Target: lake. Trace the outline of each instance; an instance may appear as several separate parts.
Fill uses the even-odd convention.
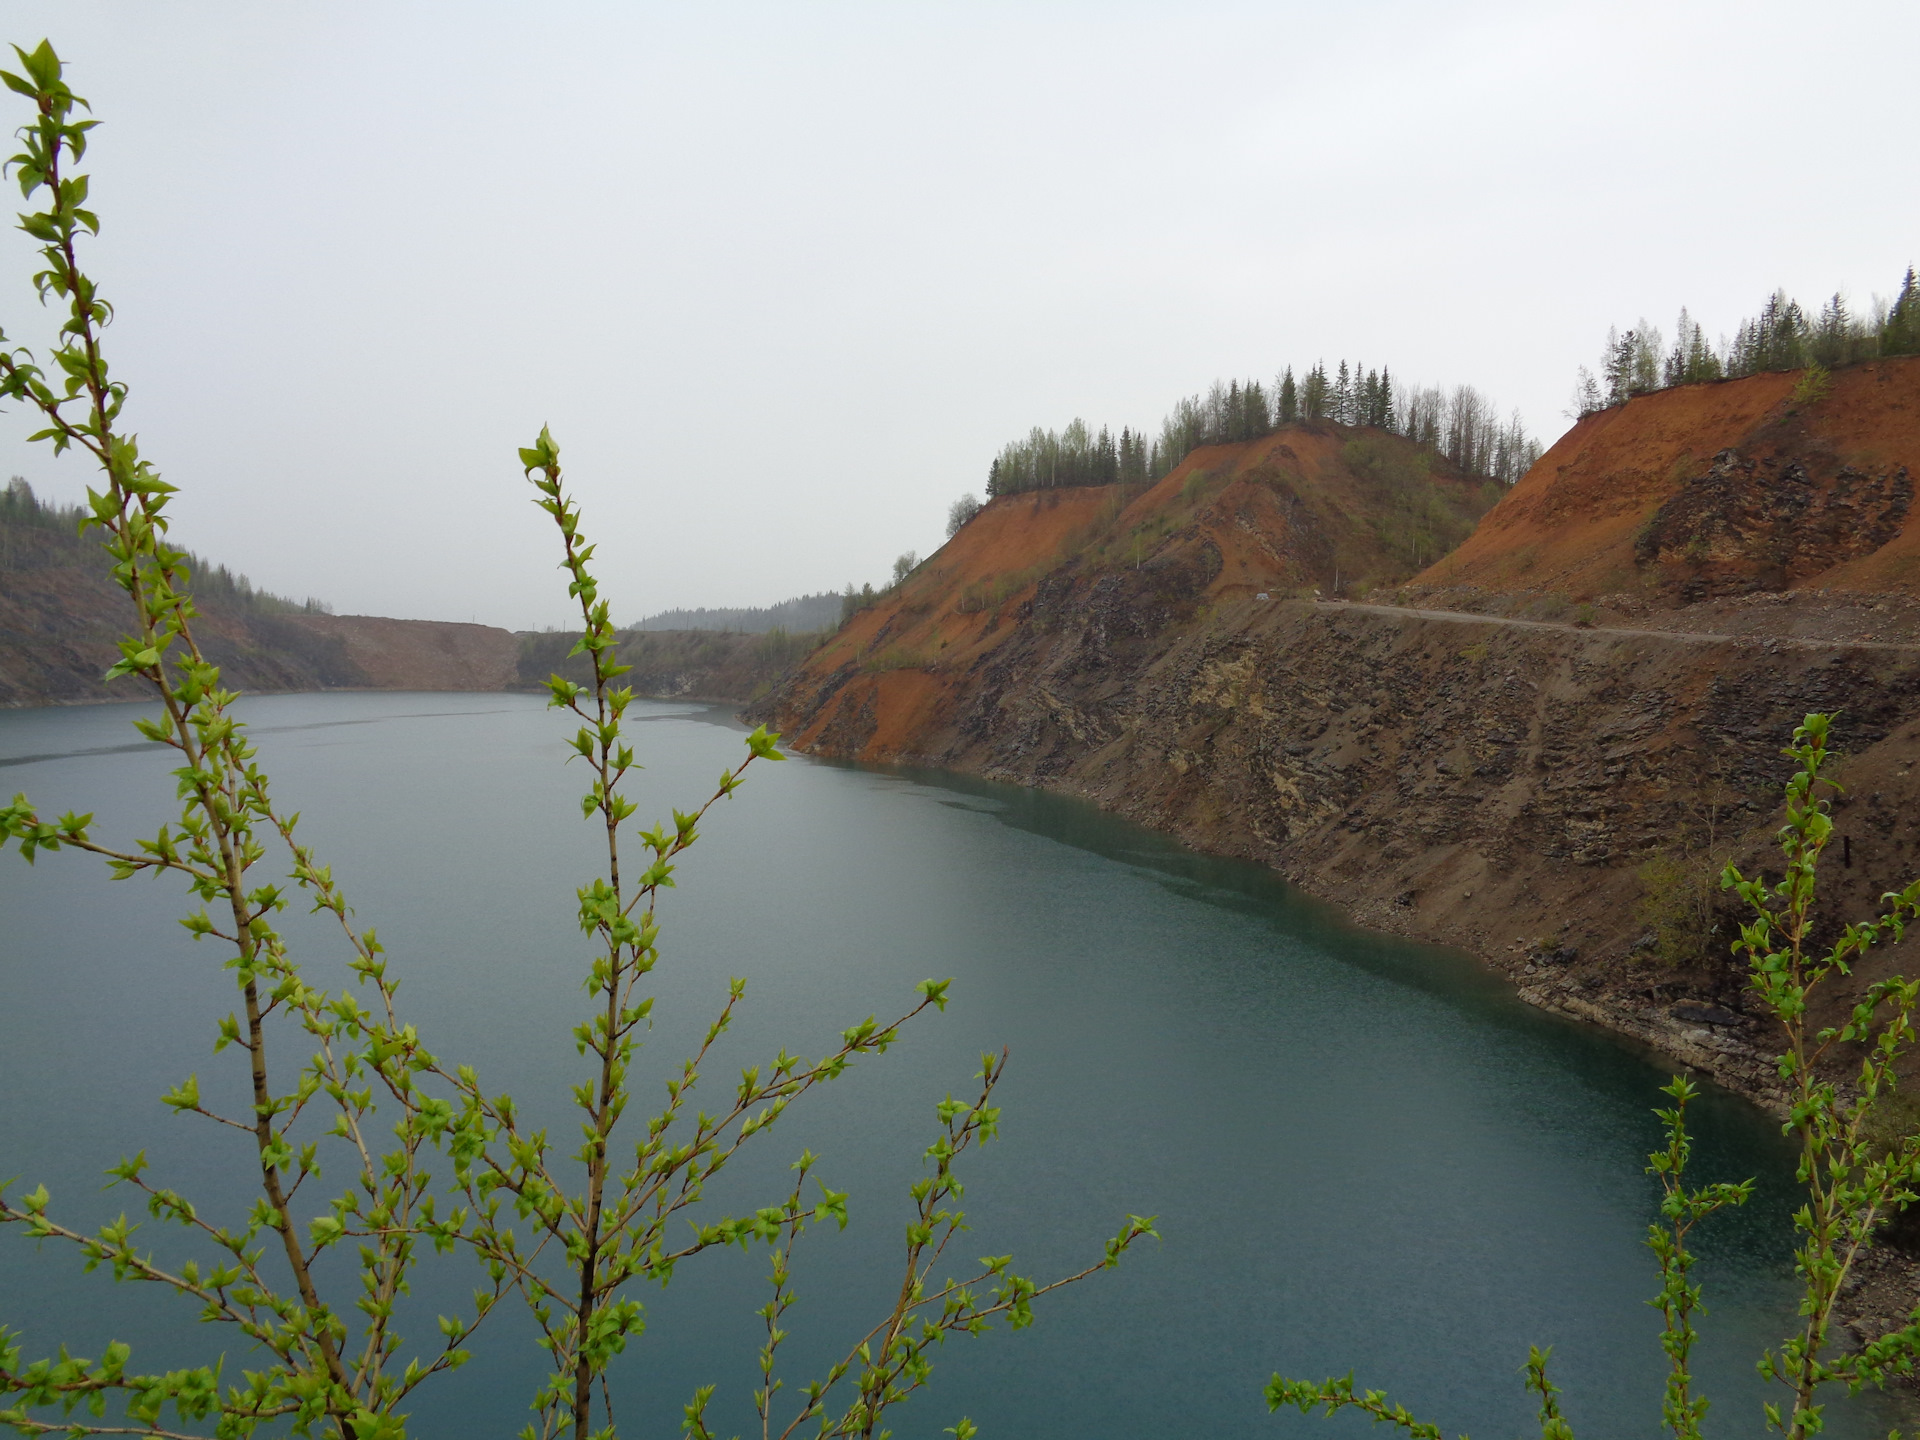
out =
[[[1519,1375],[1530,1343],[1551,1347],[1565,1411],[1580,1435],[1657,1435],[1662,1376],[1655,1266],[1643,1243],[1658,1189],[1644,1169],[1666,1069],[1624,1041],[1533,1011],[1468,956],[1358,929],[1257,866],[1206,857],[1072,800],[949,775],[795,760],[764,766],[711,815],[664,903],[656,1026],[637,1068],[639,1100],[650,1101],[741,975],[748,997],[709,1074],[719,1096],[739,1069],[787,1050],[819,1055],[856,1019],[903,1012],[921,978],[953,976],[952,1005],[794,1110],[712,1194],[718,1210],[774,1203],[801,1148],[821,1155],[820,1178],[852,1195],[852,1226],[808,1232],[797,1258],[787,1396],[880,1317],[897,1287],[902,1228],[941,1097],[966,1094],[983,1050],[1010,1048],[1000,1139],[967,1163],[968,1256],[1014,1253],[1018,1271],[1043,1280],[1091,1262],[1128,1212],[1157,1215],[1163,1241],[1040,1305],[1033,1329],[947,1342],[930,1386],[890,1417],[896,1435],[931,1439],[969,1415],[987,1440],[1358,1434],[1365,1422],[1267,1414],[1260,1390],[1273,1370],[1311,1379],[1348,1371],[1454,1433],[1507,1434],[1537,1427]],[[490,1093],[509,1089],[571,1149],[567,1087],[586,1076],[567,1033],[582,1013],[586,948],[574,922],[573,888],[598,872],[562,722],[538,696],[339,694],[253,698],[242,705],[278,794],[390,951],[406,1013],[442,1059],[474,1063]],[[135,1205],[101,1178],[120,1155],[146,1148],[154,1176],[232,1221],[247,1201],[230,1177],[252,1142],[163,1110],[156,1097],[195,1071],[210,1105],[241,1095],[237,1052],[210,1055],[215,1023],[236,1001],[221,955],[174,923],[190,908],[174,880],[109,881],[91,858],[63,851],[29,866],[1,856],[0,1176],[49,1186],[56,1216],[91,1224]],[[1791,1156],[1772,1121],[1710,1086],[1695,1112],[1697,1181],[1758,1177],[1755,1201],[1696,1232],[1707,1305],[1696,1373],[1715,1402],[1708,1433],[1760,1433],[1756,1356],[1792,1324]],[[669,1289],[637,1285],[650,1325],[615,1369],[622,1434],[671,1437],[696,1386],[719,1384],[710,1421],[723,1436],[750,1429],[766,1255],[733,1251],[687,1263]],[[103,840],[149,835],[171,814],[170,752],[139,742],[131,705],[0,712],[0,782],[50,812],[93,811]],[[0,1322],[25,1332],[28,1357],[129,1339],[138,1369],[247,1356],[172,1296],[80,1271],[72,1255],[0,1231]],[[475,1338],[476,1363],[423,1395],[409,1428],[420,1438],[514,1434],[544,1367],[528,1321],[504,1308]],[[693,807],[743,752],[741,726],[713,707],[649,701],[634,708],[642,822]],[[417,1337],[472,1287],[462,1262],[430,1259],[416,1284]],[[313,983],[341,984],[342,948],[323,926],[288,915]],[[1833,1408],[1833,1434],[1883,1433],[1895,1417],[1882,1396]],[[166,1257],[181,1241],[151,1223],[143,1234]]]

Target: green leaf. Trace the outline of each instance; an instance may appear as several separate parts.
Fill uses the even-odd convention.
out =
[[[161,1097],[162,1103],[178,1111],[185,1111],[197,1109],[200,1102],[196,1075],[191,1075],[180,1086],[167,1092]]]
[[[754,757],[772,760],[783,760],[787,757],[775,748],[780,737],[778,732],[769,733],[762,723],[747,737],[746,744]]]

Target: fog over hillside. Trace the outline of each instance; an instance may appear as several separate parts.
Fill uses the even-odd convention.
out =
[[[841,622],[842,598],[836,591],[798,596],[769,607],[669,609],[644,618],[633,628],[645,631],[702,630],[765,633],[779,628],[796,633],[829,629]]]

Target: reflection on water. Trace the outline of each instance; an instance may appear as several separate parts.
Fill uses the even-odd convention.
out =
[[[1003,1135],[969,1171],[970,1254],[1014,1252],[1023,1271],[1043,1278],[1083,1264],[1129,1212],[1158,1214],[1165,1242],[1044,1305],[1032,1331],[946,1345],[932,1387],[901,1412],[896,1434],[932,1439],[966,1413],[989,1439],[1345,1432],[1350,1425],[1266,1414],[1260,1387],[1276,1368],[1313,1378],[1349,1370],[1453,1431],[1516,1433],[1533,1423],[1518,1373],[1529,1343],[1551,1345],[1568,1415],[1582,1434],[1655,1434],[1662,1372],[1645,1235],[1656,1188],[1643,1172],[1663,1070],[1629,1044],[1527,1008],[1467,956],[1358,930],[1256,866],[1204,857],[1073,800],[953,776],[802,761],[755,768],[740,795],[716,808],[666,903],[657,1023],[641,1063],[643,1101],[694,1042],[737,973],[750,987],[715,1081],[780,1049],[819,1054],[851,1020],[907,1008],[920,978],[953,975],[955,1003],[789,1118],[711,1196],[719,1210],[765,1203],[802,1146],[820,1153],[825,1183],[853,1192],[853,1227],[801,1242],[789,1391],[849,1345],[890,1300],[907,1200],[941,1095],[964,1092],[982,1050],[1011,1047]],[[595,865],[561,721],[537,697],[362,695],[267,697],[246,704],[278,792],[392,953],[409,1018],[443,1057],[467,1060],[563,1133],[584,962],[571,893]],[[217,1214],[245,1205],[217,1179],[245,1148],[162,1113],[153,1098],[193,1071],[210,1097],[239,1095],[232,1056],[210,1057],[213,1021],[233,1007],[227,975],[171,921],[188,907],[167,883],[109,884],[84,856],[0,865],[6,931],[0,1175],[46,1182],[67,1214],[99,1220],[125,1203],[99,1188],[103,1168],[137,1147]],[[1722,1425],[1758,1421],[1754,1357],[1792,1321],[1789,1158],[1772,1123],[1717,1091],[1699,1106],[1698,1178],[1759,1177],[1754,1203],[1699,1232],[1708,1305],[1697,1367]],[[749,1428],[766,1260],[732,1251],[641,1292],[651,1329],[622,1359],[622,1429],[672,1435],[691,1390],[715,1381],[721,1434]],[[108,834],[151,834],[169,809],[168,753],[125,741],[133,706],[0,713],[0,764],[47,810],[95,810]],[[0,1321],[27,1329],[29,1353],[129,1337],[148,1365],[187,1363],[215,1338],[175,1305],[0,1234]],[[542,1358],[517,1314],[482,1330],[473,1367],[422,1400],[410,1433],[452,1437],[517,1431]],[[724,713],[692,705],[639,705],[642,820],[702,799],[742,747]],[[471,1286],[459,1263],[432,1260],[416,1286],[417,1335]],[[288,922],[317,980],[340,984],[341,954],[324,927]],[[1834,1409],[1836,1434],[1887,1428],[1886,1404],[1871,1397]]]

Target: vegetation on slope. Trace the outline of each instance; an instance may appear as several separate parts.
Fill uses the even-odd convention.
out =
[[[1813,588],[1920,595],[1920,535],[1911,524],[1912,476],[1920,467],[1920,356],[1900,356],[1850,365],[1835,371],[1767,372],[1724,383],[1674,386],[1585,416],[1486,517],[1469,540],[1418,578],[1422,586],[1468,587],[1497,594],[1555,594],[1573,602],[1613,600],[1668,608],[1710,598]]]
[[[80,509],[42,504],[25,481],[16,477],[0,496],[0,705],[113,698],[102,677],[120,657],[116,641],[132,620],[129,601],[110,575],[97,543],[79,537]],[[184,562],[192,573],[203,615],[206,645],[241,682],[256,690],[310,689],[366,683],[339,637],[315,630],[309,622],[328,618],[320,601],[298,603],[255,588],[246,577],[188,554]]]
[[[1668,348],[1659,329],[1642,319],[1629,330],[1610,329],[1598,375],[1581,366],[1574,394],[1573,413],[1580,417],[1625,402],[1633,396],[1682,385],[1811,368],[1823,371],[1876,358],[1920,354],[1920,280],[1910,265],[1891,304],[1875,298],[1864,315],[1855,313],[1838,291],[1814,315],[1780,289],[1771,294],[1756,315],[1742,321],[1732,338],[1712,343],[1684,306],[1679,313],[1673,346]]]
[[[1464,538],[1505,487],[1465,474],[1409,438],[1387,431],[1299,421],[1255,440],[1199,449],[1156,484],[1038,490],[995,498],[957,531],[949,543],[855,612],[840,630],[796,668],[776,697],[782,715],[812,715],[826,695],[871,696],[885,732],[874,740],[880,750],[949,719],[975,677],[1024,632],[1084,624],[1076,617],[1089,602],[1102,618],[1086,644],[1106,646],[1144,644],[1167,629],[1202,622],[1213,611],[1315,592],[1352,596],[1401,581]]]
[[[14,476],[0,496],[0,572],[22,572],[80,565],[97,568],[100,563],[99,545],[81,537],[80,526],[87,516],[83,507],[42,503],[24,477]],[[254,614],[330,614],[333,607],[313,596],[299,602],[253,586],[247,576],[186,552],[199,600],[215,606]]]
[[[1465,474],[1512,483],[1525,473],[1542,450],[1515,414],[1502,423],[1492,402],[1471,385],[1451,389],[1397,387],[1389,370],[1366,370],[1343,359],[1333,374],[1317,362],[1297,384],[1291,365],[1275,380],[1271,393],[1259,380],[1215,382],[1208,393],[1182,399],[1164,419],[1157,439],[1124,427],[1117,440],[1105,426],[1096,435],[1078,417],[1061,432],[1034,428],[1026,438],[1006,445],[990,466],[987,487],[990,496],[1085,485],[1142,484],[1163,478],[1198,447],[1252,441],[1296,422],[1320,422],[1399,433]]]
[[[792,665],[814,650],[825,636],[821,631],[794,633],[778,628],[761,633],[725,632],[711,629],[647,630],[636,627],[619,634],[625,663],[633,668],[629,683],[638,695],[682,697],[746,703],[763,697]],[[545,691],[550,675],[558,674],[579,684],[592,674],[588,656],[574,652],[579,632],[552,631],[519,635],[517,688]],[[837,611],[841,597],[830,596]]]
[[[830,591],[797,596],[768,607],[668,609],[641,619],[632,629],[638,631],[683,631],[698,630],[762,634],[773,631],[808,632],[829,629],[840,622],[842,596]]]

